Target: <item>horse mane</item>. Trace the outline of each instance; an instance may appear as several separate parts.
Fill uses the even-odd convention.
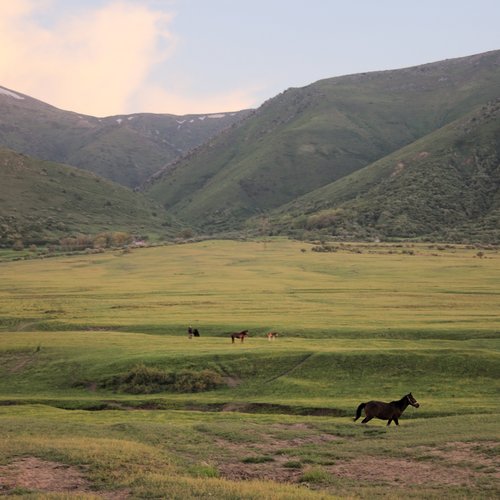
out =
[[[399,400],[393,401],[392,400],[389,404],[396,406],[399,408],[406,408],[409,404],[409,397],[411,393],[409,393],[405,395]]]

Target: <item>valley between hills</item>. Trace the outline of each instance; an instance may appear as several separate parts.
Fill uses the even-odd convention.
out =
[[[367,241],[439,241],[487,244],[499,244],[499,108],[500,50],[398,70],[358,74],[318,81],[302,88],[290,88],[256,109],[203,115],[138,114],[98,118],[61,110],[10,89],[0,89],[0,163],[2,175],[0,190],[0,246],[4,248],[55,245],[62,238],[128,231],[136,240],[167,241],[177,238],[286,236],[304,240]]]
[[[487,499],[500,497],[498,416],[500,303],[500,132],[499,128],[500,50],[413,67],[325,79],[301,88],[290,88],[252,110],[183,116],[143,113],[98,118],[61,110],[11,89],[0,88],[0,494],[14,498],[319,500],[345,498]]]

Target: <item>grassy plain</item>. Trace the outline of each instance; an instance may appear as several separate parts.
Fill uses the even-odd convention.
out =
[[[0,493],[53,497],[113,495],[117,498],[302,498],[361,497],[490,498],[498,494],[498,398],[500,308],[500,256],[492,249],[479,258],[474,248],[380,245],[346,245],[337,253],[313,253],[309,244],[280,240],[263,242],[214,241],[108,253],[0,263]],[[169,371],[211,369],[224,376],[225,385],[214,391],[191,393],[128,394],[101,387],[101,382],[141,364]],[[350,420],[358,403],[372,399],[393,400],[411,390],[421,403],[420,409],[408,408],[398,428],[373,421],[365,427]],[[33,484],[11,479],[30,468],[47,472],[45,494]],[[53,463],[64,464],[79,477],[76,485],[65,487],[54,471]],[[228,332],[249,328],[251,336],[243,344],[230,342]],[[201,330],[201,338],[188,340],[185,330],[190,323]],[[264,335],[269,328],[281,332],[276,342],[268,342]]]

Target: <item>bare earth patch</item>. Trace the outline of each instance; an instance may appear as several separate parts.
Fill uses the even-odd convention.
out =
[[[495,455],[498,449],[498,443],[490,442],[479,442],[475,443],[450,443],[442,448],[418,447],[407,449],[408,453],[418,457],[396,458],[377,456],[367,456],[346,460],[324,468],[333,476],[368,483],[375,483],[396,486],[408,485],[443,486],[462,486],[473,487],[486,480],[494,481],[500,477],[498,459]],[[278,431],[285,430],[304,430],[304,435],[300,437],[295,436],[288,439],[276,439],[271,436],[264,438],[258,443],[235,443],[220,439],[215,443],[226,452],[226,457],[220,459],[218,468],[222,477],[232,480],[264,479],[280,482],[295,483],[300,481],[304,471],[299,457],[294,454],[293,449],[309,445],[322,445],[344,438],[328,434],[307,434],[308,426],[302,423],[295,426],[270,426]]]
[[[291,463],[300,464],[300,459],[293,455],[293,449],[305,445],[319,445],[338,440],[343,438],[323,433],[298,436],[287,439],[280,439],[269,436],[263,437],[259,443],[235,443],[221,439],[216,440],[217,445],[226,451],[231,458],[231,462],[221,461],[218,468],[222,477],[232,480],[270,480],[285,483],[297,483],[304,473],[301,467],[290,466]],[[296,424],[288,425],[276,424],[269,427],[277,431],[306,431],[312,428],[306,424]],[[243,462],[243,460],[253,457],[268,457],[269,461],[261,463]]]
[[[283,455],[273,456],[273,461],[262,463],[243,463],[239,462],[230,464],[226,463],[220,465],[219,468],[220,475],[226,479],[237,481],[242,480],[269,480],[282,483],[294,483],[298,481],[302,475],[302,469],[284,467],[284,464],[293,460],[293,457]]]
[[[0,466],[0,495],[7,494],[12,490],[16,489],[32,490],[36,492],[57,493],[87,493],[104,498],[117,500],[126,498],[130,495],[128,491],[122,490],[106,493],[97,493],[91,489],[91,483],[86,479],[81,471],[76,467],[56,462],[42,460],[35,457],[27,457],[16,460],[9,464],[4,466]]]
[[[397,163],[397,164],[394,168],[391,174],[391,178],[392,177],[396,176],[402,173],[406,166],[404,162],[401,161]]]
[[[438,448],[421,446],[413,449],[413,451],[417,451],[418,453],[428,457],[435,457],[451,465],[459,464],[482,468],[489,468],[495,471],[491,475],[496,478],[500,478],[500,444],[496,442],[488,442],[449,442],[446,446]]]
[[[428,463],[405,459],[395,459],[365,456],[364,458],[356,459],[330,467],[329,472],[338,477],[346,478],[370,482],[377,482],[392,483],[396,485],[408,484],[465,485],[472,486],[479,475],[469,470],[458,467],[447,467],[432,463]]]
[[[270,452],[282,449],[292,448],[312,444],[323,444],[342,439],[342,438],[328,434],[318,434],[320,435],[315,435],[291,438],[292,439],[272,439],[265,443],[255,446],[262,451]]]
[[[269,427],[270,430],[284,431],[289,432],[298,431],[302,432],[300,436],[291,437],[287,439],[281,439],[268,436],[266,440],[256,445],[256,448],[263,452],[272,452],[284,449],[293,448],[305,445],[315,444],[319,445],[344,439],[342,437],[330,434],[322,433],[308,433],[313,427],[303,423],[298,423],[296,424],[275,424]]]
[[[17,488],[55,492],[79,491],[83,492],[90,491],[90,484],[83,476],[80,470],[74,467],[59,463],[42,460],[34,457],[27,457],[15,461],[8,465],[0,467],[0,491]]]

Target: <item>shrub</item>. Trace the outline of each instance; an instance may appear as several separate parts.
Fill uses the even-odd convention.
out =
[[[194,465],[189,468],[189,473],[196,477],[200,477],[217,478],[220,476],[219,472],[216,467],[211,465],[207,465],[201,464],[203,465]]]
[[[311,248],[312,251],[317,252],[335,252],[339,249],[337,247],[326,244],[321,244],[323,245],[318,245]]]
[[[186,392],[190,393],[195,392],[201,392],[215,389],[222,384],[222,379],[221,375],[214,371],[209,369],[206,369],[199,372],[192,370],[183,370],[176,374],[174,374],[174,382],[171,389],[175,392]]]
[[[223,380],[220,374],[213,370],[207,369],[199,371],[185,369],[178,372],[168,372],[159,368],[153,367],[149,367],[143,364],[140,364],[135,366],[126,373],[112,377],[99,385],[103,388],[108,388],[119,392],[123,392],[135,394],[148,394],[162,392],[171,392],[188,393],[201,392],[215,389],[223,385]]]
[[[181,239],[190,239],[194,237],[194,233],[192,229],[188,228],[185,228],[178,233],[177,237]]]
[[[18,239],[13,243],[12,248],[13,250],[18,251],[24,250],[24,245],[22,240]]]
[[[328,472],[321,468],[311,468],[304,472],[300,478],[300,482],[318,483],[322,483],[327,482],[331,478]]]
[[[298,469],[302,468],[302,463],[299,461],[288,461],[283,464],[283,467],[288,468],[294,469]]]
[[[100,248],[121,247],[129,244],[133,241],[133,237],[129,233],[125,232],[115,231],[117,232],[103,232],[96,235],[92,240],[92,246],[95,248]]]
[[[274,461],[274,458],[269,456],[252,456],[244,458],[241,461],[244,463],[250,463],[254,464],[265,463]]]

